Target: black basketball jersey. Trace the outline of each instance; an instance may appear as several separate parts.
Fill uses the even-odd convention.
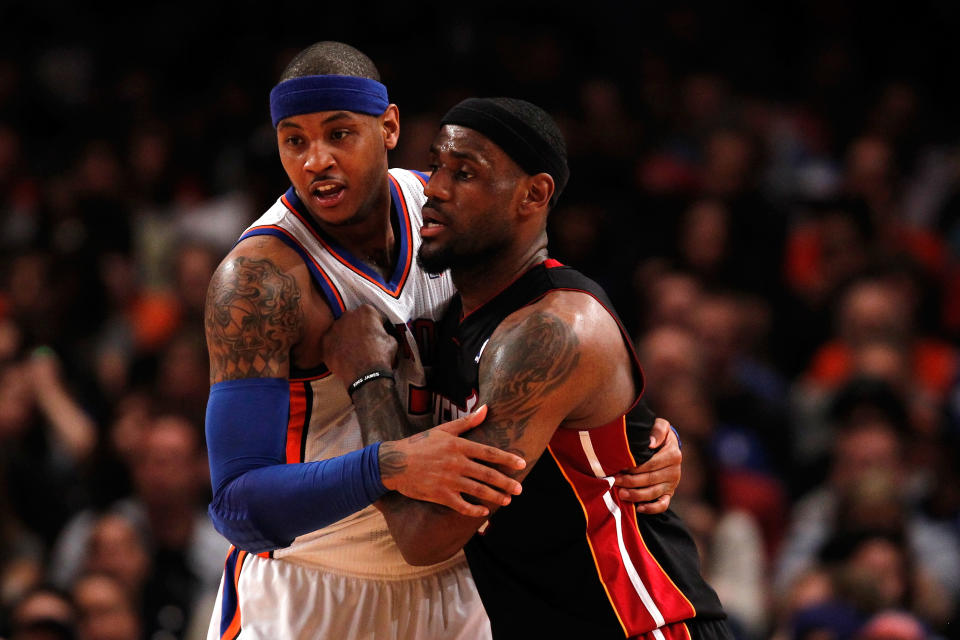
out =
[[[496,638],[624,638],[646,633],[668,624],[691,619],[725,617],[717,596],[701,577],[696,546],[680,520],[669,509],[665,514],[638,517],[631,503],[622,502],[613,486],[613,475],[652,456],[647,446],[654,416],[640,401],[626,414],[605,425],[587,430],[557,429],[544,453],[523,482],[523,493],[495,513],[485,527],[469,541],[464,549]],[[457,295],[440,325],[432,387],[442,397],[438,403],[439,418],[447,420],[475,408],[480,356],[494,330],[510,314],[555,290],[584,291],[603,305],[619,323],[624,340],[636,363],[633,345],[602,288],[582,274],[549,259],[532,268],[484,305],[461,320],[462,304]],[[638,399],[643,387],[639,364],[635,365]]]

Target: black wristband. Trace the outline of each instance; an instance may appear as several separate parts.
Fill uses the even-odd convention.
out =
[[[369,382],[374,380],[383,378],[394,379],[394,376],[392,372],[388,370],[376,370],[362,375],[352,383],[349,386],[347,390],[348,395],[352,396],[360,387]]]

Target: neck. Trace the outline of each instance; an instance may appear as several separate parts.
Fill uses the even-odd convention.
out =
[[[455,286],[461,297],[464,314],[469,314],[490,300],[532,267],[542,262],[548,258],[545,232],[536,243],[528,243],[525,252],[512,252],[484,262],[468,269],[462,268],[452,270],[451,274]]]
[[[396,235],[391,221],[392,203],[388,180],[383,182],[383,189],[351,218],[344,222],[334,225],[325,222],[314,216],[321,228],[352,254],[375,268],[386,277],[395,265],[397,248]]]

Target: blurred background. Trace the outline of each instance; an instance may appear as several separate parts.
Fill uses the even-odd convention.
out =
[[[0,3],[0,550],[0,637],[104,640],[202,638],[227,548],[204,514],[209,493],[202,420],[208,387],[201,311],[210,274],[240,233],[287,188],[268,117],[268,92],[291,55],[315,41],[334,38],[357,46],[375,60],[401,113],[402,135],[391,166],[423,169],[428,143],[444,110],[471,94],[521,96],[550,110],[566,132],[573,177],[550,221],[550,253],[604,284],[634,337],[647,375],[649,405],[676,425],[683,439],[684,475],[673,504],[695,533],[705,573],[722,598],[738,638],[959,638],[960,560],[960,97],[958,82],[960,7],[956,2],[779,4],[599,2],[569,8],[490,1],[480,7],[374,2],[352,8],[290,3],[130,3],[105,11],[45,0]]]

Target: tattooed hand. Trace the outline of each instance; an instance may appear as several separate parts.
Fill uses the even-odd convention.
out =
[[[384,442],[380,448],[381,480],[386,487],[414,499],[426,501],[446,506],[466,516],[485,517],[490,511],[484,506],[469,503],[461,494],[498,505],[509,504],[511,495],[520,494],[521,485],[503,473],[482,463],[496,464],[511,469],[522,469],[525,465],[523,458],[496,448],[458,437],[462,433],[479,425],[487,415],[485,406],[472,414],[398,441]]]

